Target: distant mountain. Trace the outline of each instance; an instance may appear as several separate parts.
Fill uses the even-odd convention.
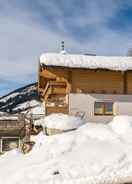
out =
[[[1,97],[0,98],[0,111],[2,112],[15,113],[24,112],[37,108],[36,111],[36,113],[38,113],[38,109],[40,109],[41,103],[39,100],[38,94],[37,91],[37,83],[33,83],[31,84],[30,84],[21,88],[15,90],[9,93],[8,94]]]

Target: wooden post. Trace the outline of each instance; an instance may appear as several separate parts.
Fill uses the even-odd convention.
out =
[[[123,94],[127,94],[127,72],[125,70],[123,73]]]
[[[37,92],[39,96],[40,94],[39,95],[40,82],[40,72],[41,68],[40,63],[40,59],[38,62],[38,77],[37,88]]]
[[[70,88],[70,91],[72,91],[72,70],[69,70],[68,74],[69,76],[68,75],[68,80]]]
[[[18,143],[18,148],[22,147],[21,146],[21,140],[19,136]]]
[[[2,145],[3,142],[1,137],[0,142],[0,152],[1,154],[3,150]]]

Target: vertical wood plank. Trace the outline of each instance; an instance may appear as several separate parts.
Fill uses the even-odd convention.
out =
[[[127,72],[125,70],[123,73],[123,94],[127,94]]]

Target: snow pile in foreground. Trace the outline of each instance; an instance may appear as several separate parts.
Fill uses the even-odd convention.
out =
[[[32,151],[28,155],[23,155],[17,151],[13,151],[6,154],[0,157],[0,183],[5,184],[48,184],[54,183],[55,184],[98,184],[102,183],[107,184],[123,183],[132,181],[132,139],[128,143],[129,134],[132,130],[131,125],[124,139],[124,135],[118,134],[114,131],[113,127],[114,123],[119,123],[118,120],[121,122],[121,128],[123,123],[128,120],[127,117],[118,117],[117,119],[108,125],[87,123],[75,131],[70,132],[52,136],[46,136],[41,133],[37,136],[32,138],[36,143]],[[120,126],[117,127],[120,129]]]
[[[113,119],[113,120],[110,124],[113,130],[118,134],[124,134],[128,132],[128,131],[132,129],[132,117],[130,116],[124,115],[126,116],[115,116]]]
[[[30,106],[33,107],[30,111],[31,114],[45,114],[44,104],[41,102],[39,102],[34,100],[30,102]],[[31,104],[31,102],[32,102],[32,103]]]
[[[42,122],[42,126],[49,128],[57,129],[62,130],[68,130],[75,129],[84,124],[84,121],[79,117],[72,116],[64,114],[59,113],[57,114],[52,114],[46,117],[45,118],[43,124]]]

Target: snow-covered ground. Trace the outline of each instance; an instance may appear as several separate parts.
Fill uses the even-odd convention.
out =
[[[28,154],[24,155],[17,150],[11,151],[0,157],[0,183],[3,184],[71,184],[94,184],[94,183],[98,184],[107,183],[105,184],[116,183],[123,183],[132,181],[132,117],[124,116],[115,117],[115,119],[107,125],[103,124],[87,123],[79,128],[75,131],[73,131],[52,136],[46,136],[41,133],[37,136],[31,137],[36,143],[32,151]]]

